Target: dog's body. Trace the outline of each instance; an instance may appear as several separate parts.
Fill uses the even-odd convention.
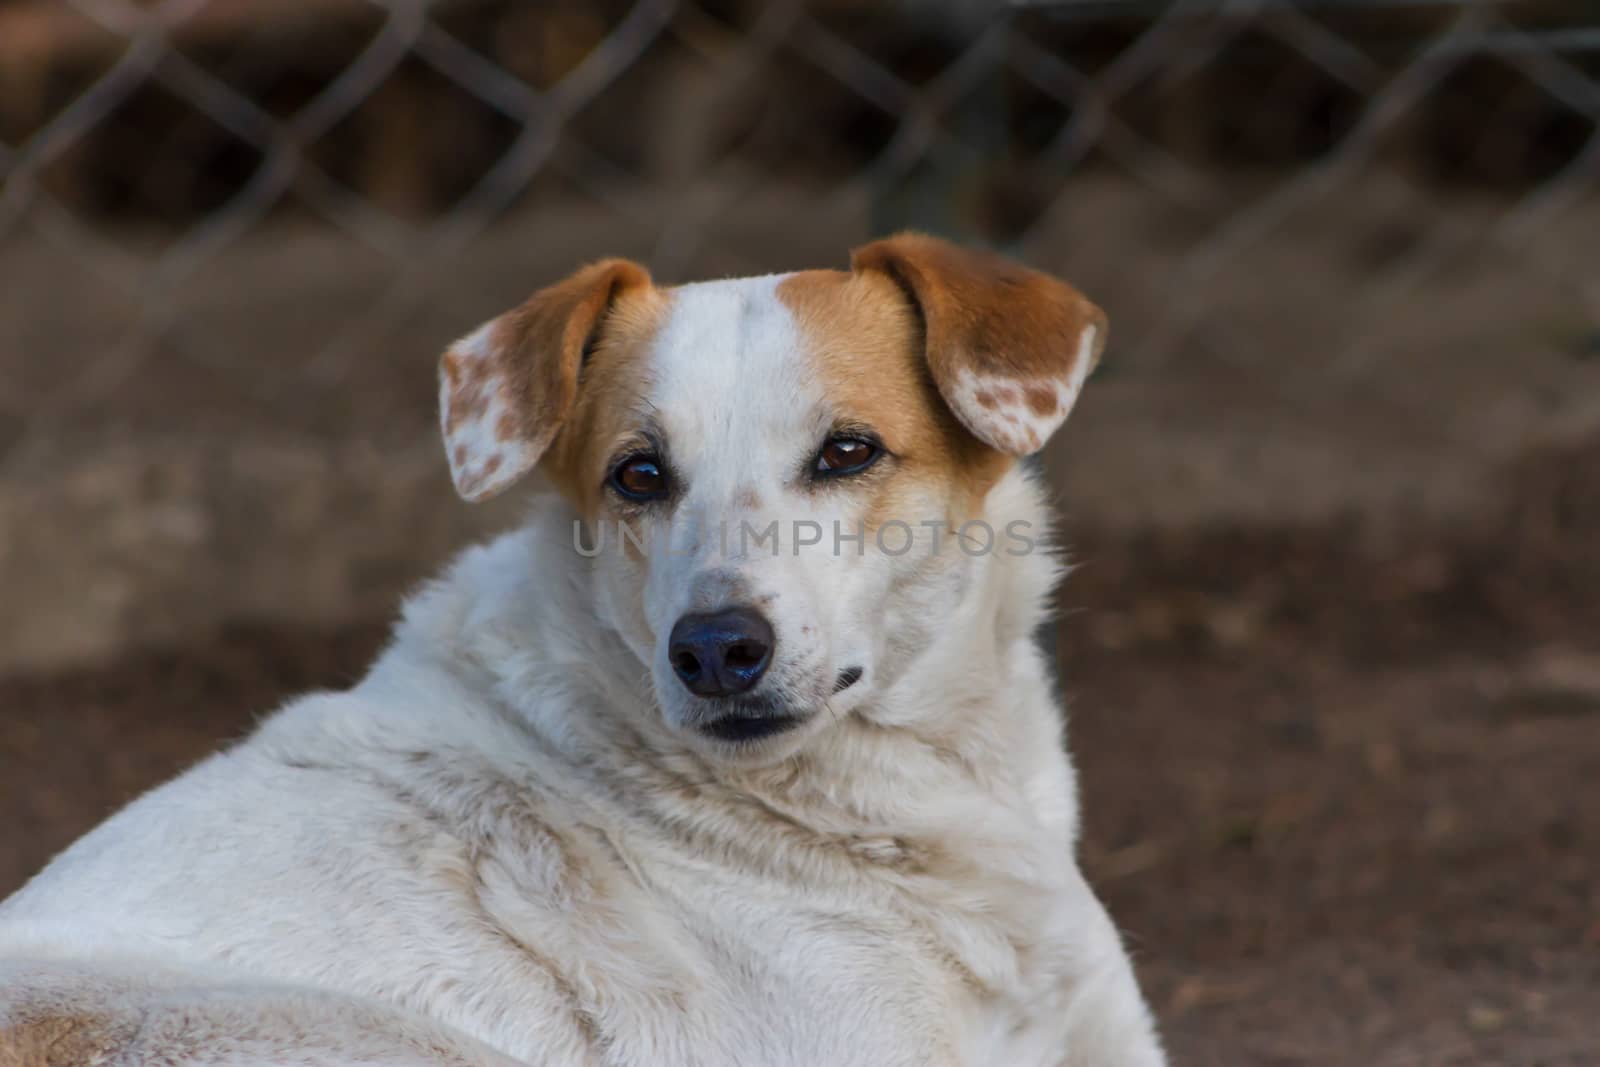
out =
[[[1006,550],[870,558],[874,537],[846,562],[794,545],[728,552],[684,514],[850,518],[865,508],[883,530],[885,493],[911,526],[927,515],[1043,531],[1039,490],[967,424],[933,413],[944,445],[890,411],[847,410],[851,437],[811,425],[814,388],[792,373],[807,316],[831,299],[904,301],[859,269],[798,297],[780,278],[661,290],[611,264],[604,299],[520,309],[515,325],[537,333],[555,316],[553,348],[579,347],[567,396],[546,438],[504,418],[509,393],[479,396],[455,360],[508,350],[504,325],[464,341],[446,361],[445,426],[459,488],[474,497],[497,472],[546,459],[564,496],[541,499],[528,526],[468,555],[410,604],[390,648],[354,690],[296,701],[246,741],[140,800],[85,838],[0,909],[0,1063],[496,1065],[1153,1065],[1163,1062],[1122,946],[1072,858],[1078,809],[1045,659],[1031,640],[1058,567],[1049,553]],[[594,470],[675,521],[667,544],[575,552],[573,522],[643,521],[590,486],[583,441],[597,441]],[[571,392],[595,396],[631,347],[651,364],[628,368],[657,449],[645,462],[613,418],[616,394],[587,414]],[[794,448],[770,426],[799,420],[801,437],[826,436],[818,473],[784,482]],[[774,377],[775,397],[752,396],[740,416],[707,390]],[[942,324],[916,279],[894,278],[920,298],[929,345]],[[1081,385],[1098,320],[1064,373]],[[1041,432],[1015,418],[1005,433]]]

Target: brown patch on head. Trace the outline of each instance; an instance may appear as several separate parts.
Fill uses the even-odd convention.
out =
[[[637,437],[650,411],[646,402],[650,381],[648,355],[671,304],[670,290],[653,288],[631,291],[618,298],[595,337],[571,413],[549,452],[548,465],[552,481],[575,505],[583,516],[592,520],[598,516],[604,500],[602,488],[613,454],[623,442]]]
[[[1036,450],[1064,418],[1083,381],[1098,359],[1106,337],[1106,316],[1075,289],[1060,280],[991,253],[963,247],[921,234],[905,233],[863,246],[851,254],[855,271],[889,279],[920,314],[927,367],[948,405],[968,430],[995,449],[1015,455]],[[1002,414],[1016,415],[1016,424],[1008,425]]]
[[[586,358],[615,307],[632,296],[654,292],[647,271],[627,260],[606,260],[581,269],[563,281],[536,292],[525,304],[503,315],[447,352],[440,361],[444,433],[458,490],[469,499],[481,499],[503,489],[537,462],[572,415]]]
[[[748,511],[758,510],[762,502],[759,493],[755,487],[747,485],[739,489],[734,495],[732,503],[735,508]]]
[[[603,317],[628,291],[649,288],[649,276],[640,266],[625,260],[605,260],[580,270],[567,279],[535,294],[528,302],[506,315],[500,328],[506,346],[518,348],[526,357],[515,360],[506,369],[513,393],[524,400],[513,409],[523,437],[552,439],[572,411],[586,350]]]
[[[966,518],[1009,466],[1009,460],[969,434],[946,406],[931,375],[923,351],[922,331],[912,309],[890,278],[874,272],[808,271],[794,274],[779,283],[776,295],[793,313],[824,384],[824,391],[843,419],[858,420],[877,432],[909,480],[923,484],[933,480],[949,486],[953,518]],[[895,516],[898,495],[891,482],[874,502],[867,520],[869,530]]]

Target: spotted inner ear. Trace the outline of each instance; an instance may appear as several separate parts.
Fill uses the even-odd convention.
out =
[[[613,259],[587,266],[563,281],[534,294],[525,304],[492,320],[450,347],[440,359],[441,426],[452,477],[459,495],[470,501],[485,500],[505,490],[538,463],[573,409],[585,354],[613,303],[629,290],[651,286],[646,269],[630,261]]]
[[[1069,284],[989,252],[961,247],[924,234],[904,233],[857,248],[851,256],[855,271],[878,270],[894,280],[921,313],[928,367],[941,396],[967,430],[994,449],[1017,457],[1037,452],[1065,420],[1104,347],[1108,327],[1104,313]]]

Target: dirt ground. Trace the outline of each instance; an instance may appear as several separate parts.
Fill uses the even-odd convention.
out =
[[[1421,526],[1377,543],[1345,524],[1223,526],[1139,535],[1079,528],[1072,535],[1078,566],[1064,591],[1061,642],[1074,748],[1085,788],[1087,868],[1128,937],[1177,1063],[1199,1065],[1579,1065],[1600,1063],[1600,852],[1593,820],[1600,780],[1600,438],[1571,450],[1534,453],[1505,473],[1502,501],[1489,521],[1470,530]],[[284,626],[226,629],[201,642],[129,656],[101,668],[0,682],[1,823],[10,828],[0,862],[0,895],[115,806],[233,737],[286,693],[353,680],[383,637],[378,620],[330,631]]]

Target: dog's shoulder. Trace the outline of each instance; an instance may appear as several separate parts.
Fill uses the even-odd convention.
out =
[[[180,776],[133,801],[67,849],[0,909],[0,929],[10,920],[72,916],[78,930],[94,928],[102,918],[110,929],[134,930],[149,923],[155,936],[181,935],[207,913],[238,906],[241,886],[273,883],[287,878],[315,852],[314,827],[321,842],[360,826],[375,794],[370,782],[349,772],[363,735],[373,732],[364,699],[333,693],[308,696],[275,713],[251,737],[204,760]],[[315,885],[301,883],[293,895],[302,896]]]
[[[473,809],[484,781],[536,779],[543,771],[538,752],[496,691],[507,657],[503,643],[551,651],[552,642],[582,640],[552,622],[550,602],[528,594],[538,580],[540,544],[528,527],[463,554],[412,600],[387,649],[351,690],[310,693],[274,711],[248,736],[136,800],[68,848],[17,894],[0,905],[0,954],[42,941],[90,954],[152,944],[181,946],[186,959],[246,958],[268,973],[300,973],[318,942],[332,952],[345,939],[405,944],[405,922],[433,923],[454,892],[479,821]],[[518,676],[552,675],[523,655]],[[359,878],[363,892],[351,893],[351,878]]]

